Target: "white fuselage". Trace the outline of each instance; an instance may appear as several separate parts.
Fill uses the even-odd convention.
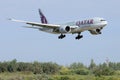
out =
[[[55,34],[59,34],[64,33],[64,34],[69,33],[80,33],[80,32],[92,30],[97,29],[101,29],[107,25],[107,21],[102,18],[100,18],[96,17],[96,18],[87,19],[78,21],[76,21],[64,24],[61,25],[61,28],[66,26],[70,26],[70,28],[74,28],[72,31],[72,29],[68,32],[63,32],[57,31],[53,29],[47,28],[40,28],[39,30],[46,32]]]

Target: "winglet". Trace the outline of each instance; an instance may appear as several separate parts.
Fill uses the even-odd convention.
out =
[[[48,22],[46,18],[40,9],[39,8],[39,13],[41,21],[41,23],[48,24]]]

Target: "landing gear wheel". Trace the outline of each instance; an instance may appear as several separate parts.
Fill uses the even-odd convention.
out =
[[[98,34],[102,34],[100,29],[96,29],[96,31]]]
[[[102,32],[99,32],[99,34],[102,34]]]
[[[59,36],[58,35],[58,39],[62,39],[67,36],[62,34]]]
[[[83,38],[83,35],[78,35],[75,39],[79,40],[79,39]]]

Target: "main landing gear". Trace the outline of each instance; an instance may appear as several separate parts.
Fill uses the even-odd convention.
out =
[[[84,37],[83,36],[82,34],[81,36],[79,32],[77,37],[74,38],[77,40],[78,40]],[[60,34],[62,35],[58,36],[58,39],[62,39],[66,37],[66,35]]]
[[[82,38],[83,38],[83,36],[82,34],[81,36],[79,32],[77,37],[74,38],[78,40]]]
[[[58,39],[62,39],[67,36],[62,34],[59,36],[58,35]]]

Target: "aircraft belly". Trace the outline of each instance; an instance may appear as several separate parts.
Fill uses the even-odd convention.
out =
[[[83,32],[83,31],[91,29],[91,27],[89,26],[85,26],[83,27],[79,27],[71,31],[71,33],[76,33]]]

